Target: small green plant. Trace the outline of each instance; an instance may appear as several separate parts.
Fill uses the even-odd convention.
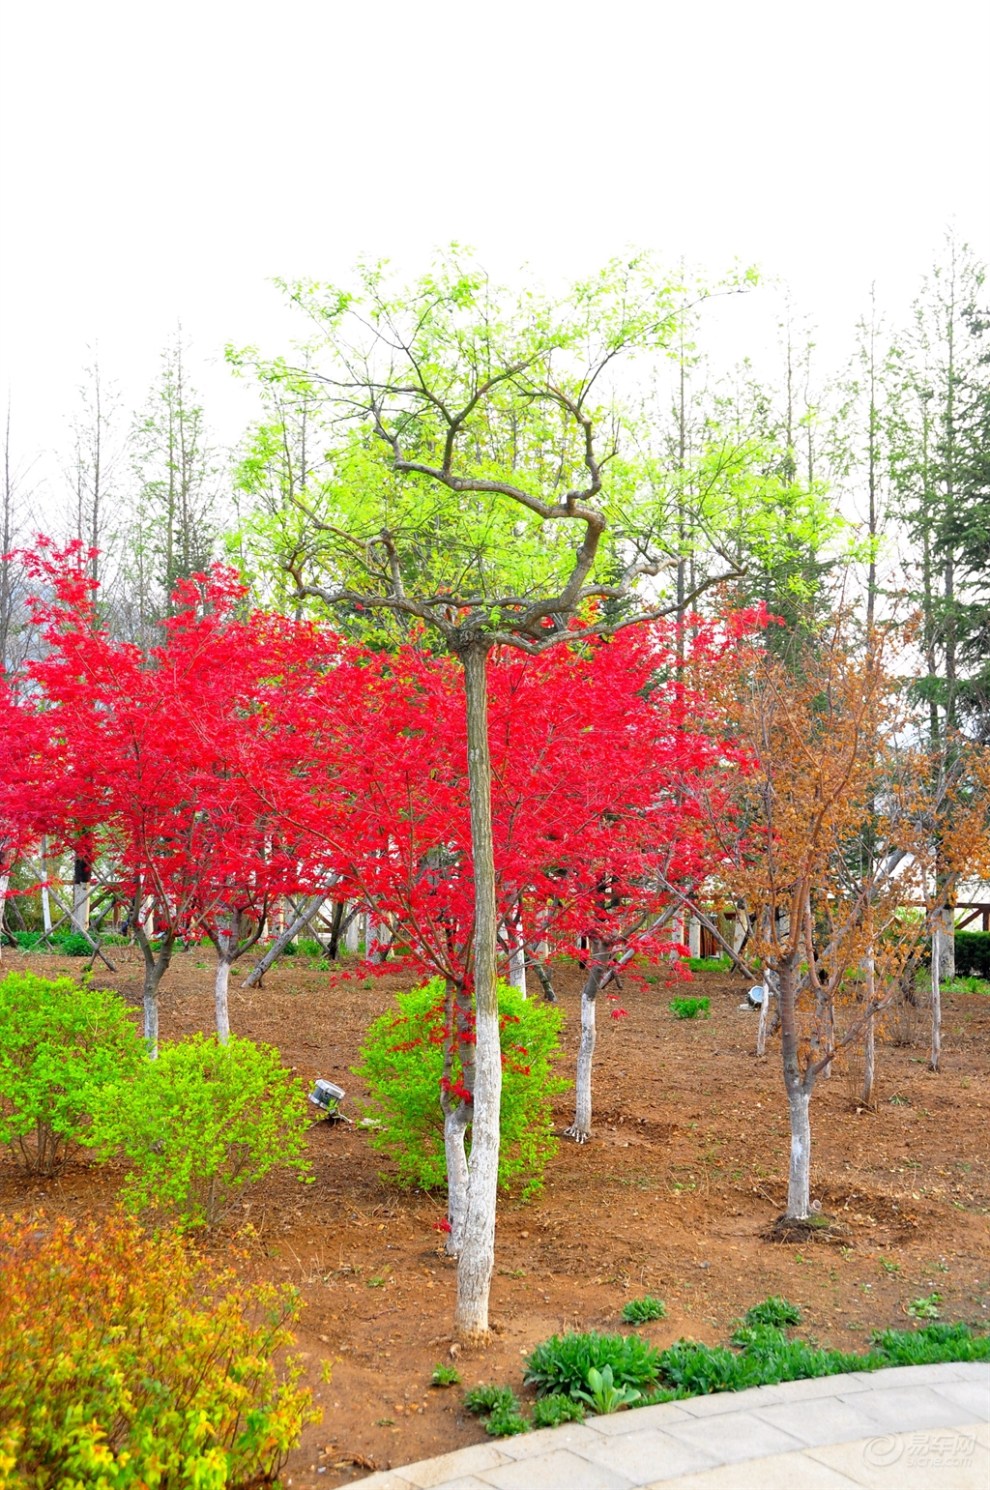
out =
[[[900,1273],[900,1263],[894,1259],[880,1258],[880,1267],[887,1275],[895,1275]]]
[[[64,956],[77,958],[89,956],[93,952],[93,948],[88,938],[81,932],[76,931],[58,939],[57,950]]]
[[[801,1317],[800,1309],[781,1296],[769,1296],[764,1300],[752,1306],[746,1313],[744,1317],[746,1325],[768,1325],[780,1328],[800,1323]]]
[[[668,1007],[677,1019],[709,1018],[710,1001],[709,997],[677,997],[670,1000]]]
[[[80,986],[69,979],[47,980],[28,973],[12,973],[0,982],[0,1141],[9,1145],[17,1161],[34,1174],[50,1175],[62,1164],[72,1144],[84,1141],[91,1114],[105,1089],[114,1088],[144,1064],[144,1046],[132,1026],[126,1005],[115,992]]]
[[[121,1216],[91,1222],[0,1218],[0,1262],[5,1282],[0,1294],[0,1481],[22,1490],[59,1485],[138,1490],[148,1486],[197,1486],[204,1490],[272,1483],[306,1423],[319,1418],[310,1408],[310,1393],[297,1385],[301,1367],[283,1352],[292,1339],[286,1326],[299,1311],[292,1289],[254,1288],[194,1257],[176,1234],[147,1235]]]
[[[492,1413],[486,1422],[486,1433],[494,1437],[506,1437],[515,1436],[530,1431],[530,1424],[520,1411],[517,1406],[515,1410],[498,1410]]]
[[[233,1036],[226,1045],[198,1034],[187,1040],[161,1046],[157,1060],[145,1060],[131,1081],[120,1086],[94,1106],[93,1129],[88,1139],[104,1157],[120,1152],[133,1165],[122,1189],[122,1201],[131,1212],[171,1215],[184,1227],[217,1225],[249,1186],[275,1168],[289,1169],[306,1179],[310,1169],[303,1150],[310,1125],[303,1086],[281,1063],[276,1049]]]
[[[369,1129],[369,1142],[394,1163],[397,1183],[429,1190],[442,1185],[446,1179],[441,1102],[441,1080],[456,1094],[461,1091],[463,1072],[456,1057],[449,1073],[444,1072],[444,988],[439,979],[419,989],[398,995],[391,1009],[370,1025],[355,1073],[367,1083],[372,1098],[365,1115],[378,1125]],[[560,1011],[543,1001],[523,999],[517,990],[500,984],[499,995],[503,1073],[499,1182],[503,1187],[520,1186],[523,1197],[539,1190],[545,1168],[557,1147],[552,1118],[552,1100],[569,1085],[553,1069],[559,1050]]]
[[[583,1403],[565,1394],[556,1393],[537,1399],[533,1406],[532,1421],[534,1429],[555,1427],[567,1422],[581,1422],[586,1414]]]
[[[615,1385],[612,1367],[607,1364],[600,1371],[594,1367],[589,1368],[586,1380],[586,1387],[577,1389],[574,1394],[579,1399],[588,1402],[598,1415],[610,1414],[625,1406],[632,1406],[641,1400],[642,1393],[639,1389],[626,1385]]]
[[[667,1312],[665,1303],[658,1298],[651,1295],[647,1295],[641,1298],[627,1301],[622,1310],[622,1318],[624,1322],[637,1324],[665,1318]]]
[[[439,1363],[433,1369],[431,1380],[431,1386],[445,1388],[460,1384],[460,1376],[456,1367]]]
[[[589,1370],[603,1371],[606,1366],[611,1368],[613,1385],[642,1389],[656,1380],[659,1370],[660,1352],[637,1335],[606,1335],[589,1332],[552,1337],[535,1348],[526,1361],[524,1378],[525,1384],[534,1386],[539,1396],[555,1393],[575,1394],[586,1390]]]
[[[706,957],[689,957],[686,964],[692,972],[701,971],[728,972],[731,968],[732,962],[728,955],[723,954],[718,956]]]
[[[906,1313],[915,1319],[937,1320],[940,1316],[941,1293],[935,1291],[928,1295],[913,1299],[906,1305]]]
[[[510,1388],[491,1384],[483,1384],[464,1392],[463,1403],[465,1410],[477,1416],[487,1416],[497,1411],[518,1410],[518,1400]]]

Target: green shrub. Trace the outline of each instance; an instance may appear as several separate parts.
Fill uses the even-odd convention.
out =
[[[556,1427],[566,1422],[581,1422],[586,1414],[583,1403],[566,1394],[554,1393],[536,1400],[533,1408],[532,1421],[534,1428]]]
[[[657,1380],[660,1364],[660,1352],[638,1336],[587,1332],[552,1337],[535,1348],[526,1361],[524,1377],[525,1384],[534,1386],[539,1396],[562,1393],[574,1396],[586,1390],[589,1372],[592,1368],[599,1372],[610,1366],[614,1386],[642,1389]]]
[[[732,959],[727,955],[723,954],[718,956],[706,957],[689,957],[686,962],[691,971],[711,971],[722,972],[729,971],[732,966]]]
[[[744,1320],[747,1325],[770,1325],[780,1328],[800,1323],[801,1317],[800,1309],[781,1296],[770,1296],[753,1306],[745,1313]]]
[[[589,1368],[586,1380],[586,1388],[577,1390],[574,1395],[589,1404],[597,1415],[608,1415],[626,1406],[633,1406],[640,1402],[643,1394],[639,1389],[626,1385],[615,1384],[612,1365],[605,1365],[600,1371],[593,1367]]]
[[[115,1218],[99,1222],[0,1220],[0,1261],[5,1283],[0,1295],[0,1482],[14,1490],[48,1490],[51,1486],[130,1490],[169,1486],[214,1490],[270,1484],[307,1421],[316,1421],[307,1392],[298,1386],[299,1366],[281,1357],[291,1338],[285,1324],[299,1312],[293,1290],[244,1287],[231,1273],[214,1271],[192,1255],[175,1235],[146,1238],[131,1221]]]
[[[321,943],[315,938],[304,938],[297,941],[299,955],[318,960],[323,958],[324,949]]]
[[[990,1335],[974,1334],[970,1327],[962,1323],[930,1323],[916,1329],[887,1330],[874,1333],[873,1340],[879,1365],[935,1364],[944,1361],[963,1361],[990,1360]]]
[[[517,1405],[514,1409],[496,1410],[489,1417],[486,1424],[486,1432],[493,1437],[506,1437],[513,1436],[530,1431],[530,1424],[522,1414]]]
[[[628,1301],[623,1308],[621,1318],[628,1323],[641,1323],[664,1318],[667,1312],[665,1302],[651,1295],[647,1295],[641,1298]]]
[[[92,954],[93,948],[88,938],[81,932],[75,931],[57,938],[55,948],[61,955],[69,957],[87,957]]]
[[[955,950],[955,966],[957,975],[974,975],[985,980],[990,980],[990,932],[957,931],[954,938]]]
[[[127,1209],[139,1213],[147,1211],[176,1216],[184,1226],[216,1225],[247,1188],[277,1166],[306,1176],[310,1167],[303,1153],[310,1124],[303,1085],[281,1064],[277,1050],[232,1036],[225,1046],[212,1037],[199,1036],[160,1047],[157,1060],[145,1060],[134,1079],[101,1102],[94,1116],[92,1140],[104,1157],[117,1151],[131,1161],[133,1167],[124,1184],[121,1197]]]
[[[144,1046],[133,1027],[123,1000],[115,992],[80,986],[69,979],[47,980],[30,973],[12,973],[0,982],[0,1141],[9,1144],[17,1160],[32,1172],[49,1175],[63,1162],[72,1143],[83,1139],[94,1107],[107,1086],[116,1089],[121,1080],[144,1065]]]
[[[710,999],[706,997],[677,997],[669,1000],[669,1008],[677,1019],[694,1019],[698,1017],[709,1018]]]
[[[496,1411],[505,1411],[518,1410],[518,1400],[510,1388],[491,1384],[482,1384],[467,1391],[463,1398],[463,1405],[466,1411],[478,1416],[487,1416]]]
[[[443,982],[435,979],[420,989],[397,995],[392,1009],[375,1020],[369,1029],[355,1073],[368,1084],[372,1098],[365,1115],[376,1125],[369,1129],[369,1142],[395,1164],[397,1182],[427,1190],[445,1183],[445,1163],[440,1095],[444,1056]],[[542,1001],[523,999],[516,989],[499,985],[503,1074],[499,1182],[505,1188],[521,1182],[523,1196],[539,1190],[546,1165],[558,1147],[552,1126],[552,1099],[569,1084],[554,1074],[553,1063],[558,1051],[561,1011]],[[456,1059],[449,1079],[456,1088],[464,1073]]]

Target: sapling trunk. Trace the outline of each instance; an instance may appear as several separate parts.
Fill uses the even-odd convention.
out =
[[[227,1043],[230,1035],[228,990],[231,962],[227,956],[219,955],[217,965],[215,983],[215,1017],[217,1036],[221,1043]]]
[[[506,932],[509,940],[508,983],[526,997],[526,973],[527,963],[525,938],[522,926],[522,920],[517,908],[516,913],[507,919]]]
[[[938,1072],[941,1048],[941,988],[942,966],[942,940],[943,930],[941,922],[937,917],[933,923],[931,965],[931,1042],[929,1068],[932,1072]]]
[[[864,1036],[864,1068],[861,1098],[864,1106],[872,1106],[875,1077],[875,965],[872,950],[864,960],[864,974],[866,1005],[866,1022]]]
[[[810,1072],[802,1073],[800,1068],[796,1002],[797,983],[796,956],[789,956],[778,969],[778,997],[780,1016],[783,1071],[790,1120],[790,1148],[788,1190],[785,1220],[806,1220],[810,1212],[810,1171],[811,1149],[810,1112],[811,1081]]]
[[[144,960],[143,998],[143,1032],[152,1058],[157,1057],[159,1036],[159,990],[161,982],[170,965],[175,943],[175,932],[167,932],[156,949],[144,925],[138,920],[133,927],[135,939],[138,943]]]
[[[0,873],[0,930],[2,930],[7,891],[9,883],[9,873]],[[0,936],[0,958],[2,958],[2,936]]]
[[[487,1338],[490,1282],[493,1269],[500,1129],[501,1063],[496,974],[497,910],[491,812],[491,782],[487,698],[487,639],[479,638],[459,652],[464,669],[466,704],[468,771],[475,902],[474,933],[474,973],[476,1020],[475,1079],[467,1208],[457,1273],[456,1332],[470,1340]]]
[[[605,971],[601,944],[595,942],[592,960],[582,989],[581,1004],[581,1030],[575,1080],[575,1122],[564,1132],[578,1143],[585,1143],[590,1136],[592,1115],[592,1079],[593,1059],[596,1042],[596,1019],[597,997]]]

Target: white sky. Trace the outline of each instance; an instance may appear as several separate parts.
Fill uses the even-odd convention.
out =
[[[131,406],[143,400],[165,340],[179,318],[194,347],[193,377],[223,438],[234,439],[247,413],[217,359],[226,340],[284,347],[289,334],[270,275],[340,278],[360,252],[387,256],[415,274],[433,247],[456,237],[501,276],[525,260],[541,277],[590,269],[630,244],[721,269],[737,258],[787,279],[796,304],[843,350],[875,278],[882,303],[902,314],[951,221],[981,257],[990,259],[990,9],[985,0],[862,0],[811,6],[794,0],[698,0],[675,7],[658,0],[554,0],[348,4],[343,0],[146,4],[87,0],[4,5],[0,44],[0,396],[12,397],[14,446],[24,458],[62,444],[90,342]]]

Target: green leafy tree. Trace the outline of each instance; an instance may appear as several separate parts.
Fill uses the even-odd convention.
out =
[[[334,452],[317,500],[301,504],[308,524],[276,524],[272,536],[300,597],[321,607],[421,623],[462,664],[466,700],[475,922],[471,964],[476,1026],[473,1140],[458,1280],[455,1328],[470,1339],[487,1334],[489,1285],[493,1266],[501,1078],[496,979],[496,912],[487,713],[487,663],[493,647],[512,646],[534,655],[570,639],[573,621],[596,633],[615,627],[598,608],[628,594],[644,576],[659,577],[666,556],[620,525],[635,489],[635,464],[619,459],[630,418],[617,369],[623,360],[663,355],[678,324],[677,295],[644,259],[615,263],[553,303],[529,288],[514,296],[495,287],[481,269],[454,250],[408,290],[395,290],[379,265],[365,265],[355,291],[303,282],[285,288],[318,331],[317,339],[295,362],[264,362],[252,353],[232,354],[235,363],[252,365],[263,383],[280,382],[294,394],[322,394]],[[677,608],[659,584],[621,624]]]

